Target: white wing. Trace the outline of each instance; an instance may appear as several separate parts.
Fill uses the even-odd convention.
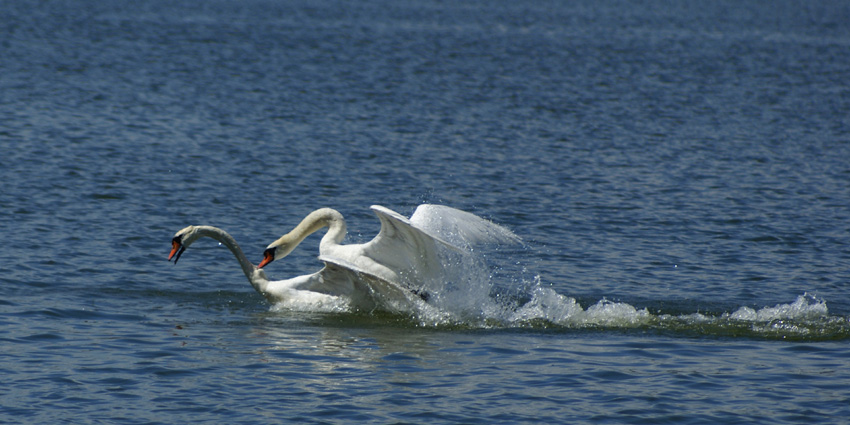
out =
[[[440,238],[455,246],[467,249],[484,244],[521,244],[521,239],[510,230],[470,213],[449,207],[439,205],[423,204],[416,209],[410,220],[413,225],[432,235]]]
[[[405,217],[385,207],[375,205],[371,208],[381,221],[381,228],[379,234],[371,241],[363,245],[362,252],[364,256],[369,258],[394,272],[394,279],[387,279],[393,282],[397,282],[411,290],[418,290],[428,281],[439,275],[442,268],[437,245],[443,245],[457,249],[450,244],[414,225]]]

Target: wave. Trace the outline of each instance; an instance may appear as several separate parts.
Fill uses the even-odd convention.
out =
[[[731,312],[715,314],[697,312],[682,314],[651,313],[647,308],[639,309],[627,303],[614,302],[603,299],[585,309],[581,307],[575,299],[557,293],[552,289],[539,288],[531,301],[519,308],[507,323],[510,327],[560,327],[566,329],[636,329],[648,331],[682,333],[695,336],[751,337],[777,339],[810,340],[850,339],[850,318],[830,314],[825,300],[806,293],[797,297],[793,302],[756,309],[744,305]]]

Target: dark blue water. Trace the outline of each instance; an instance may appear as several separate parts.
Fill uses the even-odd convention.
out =
[[[850,6],[841,2],[584,2],[289,1],[11,1],[0,3],[0,370],[0,422],[32,423],[843,423],[850,414],[850,202]],[[209,240],[197,241],[176,266],[165,262],[173,233],[189,224],[211,224],[230,231],[255,263],[265,247],[317,207],[335,207],[347,217],[350,243],[369,240],[380,227],[368,206],[379,203],[408,216],[421,203],[439,203],[469,211],[512,229],[526,245],[494,252],[497,268],[480,276],[495,296],[511,298],[513,308],[492,310],[493,299],[467,299],[482,305],[480,315],[323,311],[270,305],[248,285],[230,252]],[[318,236],[310,237],[289,257],[267,267],[271,278],[281,279],[318,271]]]

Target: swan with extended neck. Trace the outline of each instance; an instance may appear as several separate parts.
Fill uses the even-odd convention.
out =
[[[271,302],[277,302],[291,300],[298,300],[313,304],[327,302],[338,304],[339,296],[350,295],[354,288],[344,285],[344,279],[339,278],[340,273],[330,270],[280,281],[270,281],[263,270],[259,268],[249,261],[233,237],[225,231],[219,228],[211,226],[189,226],[176,233],[172,240],[172,249],[168,257],[169,262],[173,257],[175,265],[189,246],[200,238],[207,237],[214,239],[225,246],[233,253],[253,288]],[[333,285],[328,285],[325,281],[325,277],[336,277]]]

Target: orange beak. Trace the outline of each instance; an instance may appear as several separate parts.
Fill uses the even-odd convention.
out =
[[[264,251],[264,256],[263,260],[259,263],[258,268],[261,268],[268,264],[274,260],[274,248],[271,248]]]
[[[185,250],[185,248],[176,237],[172,242],[172,249],[168,257],[168,261],[175,257],[174,262],[176,264],[182,254]]]

